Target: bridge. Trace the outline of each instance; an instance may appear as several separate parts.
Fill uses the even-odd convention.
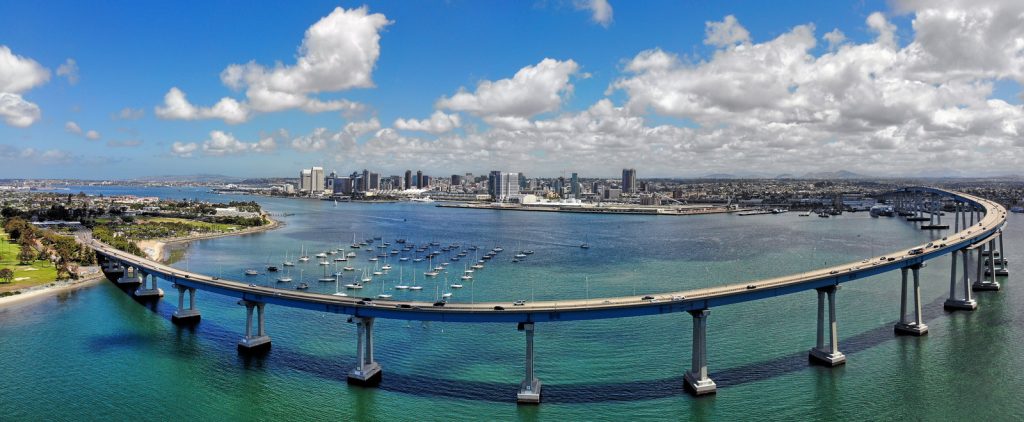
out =
[[[711,308],[811,290],[817,291],[817,342],[809,351],[809,362],[827,366],[841,365],[847,361],[838,344],[836,297],[841,284],[892,271],[900,271],[901,289],[899,320],[893,328],[896,335],[926,335],[928,328],[922,320],[919,270],[929,260],[952,253],[949,296],[944,305],[948,311],[977,309],[972,291],[999,290],[998,276],[1008,276],[1007,263],[1003,252],[1002,230],[1006,222],[1006,209],[993,201],[958,192],[926,187],[901,188],[884,196],[906,220],[920,222],[923,230],[949,229],[941,220],[945,210],[952,212],[953,231],[939,240],[855,262],[795,274],[735,284],[650,295],[519,303],[497,302],[469,303],[442,303],[346,297],[264,287],[178,269],[115,249],[94,239],[89,246],[95,250],[107,277],[121,285],[138,285],[133,294],[140,299],[159,299],[165,294],[157,285],[157,279],[169,280],[178,292],[178,307],[172,318],[175,323],[193,323],[201,317],[196,305],[197,289],[237,298],[247,311],[246,327],[237,347],[241,353],[256,352],[270,348],[271,341],[265,330],[265,305],[290,307],[322,312],[351,315],[350,322],[357,324],[357,366],[348,373],[349,383],[373,386],[380,382],[383,367],[374,359],[373,329],[376,318],[471,323],[513,323],[526,334],[525,375],[516,396],[519,403],[540,403],[542,383],[534,372],[534,332],[539,322],[601,319],[688,312],[693,321],[691,367],[684,375],[684,388],[695,395],[713,394],[718,389],[708,373],[706,339],[708,319]],[[958,273],[957,252],[962,268]]]

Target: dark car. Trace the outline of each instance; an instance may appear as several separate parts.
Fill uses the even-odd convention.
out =
[[[502,306],[498,305],[499,306],[494,306],[493,309],[497,311],[500,311],[506,309]]]
[[[653,300],[654,298],[654,297],[650,295],[646,295],[644,296],[643,296],[642,300]]]
[[[433,306],[437,307],[441,307],[445,306],[446,302],[444,301],[440,301],[433,303]]]

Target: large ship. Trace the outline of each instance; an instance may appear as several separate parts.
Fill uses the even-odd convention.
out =
[[[871,217],[881,217],[879,216],[891,217],[895,216],[895,210],[893,206],[889,205],[881,204],[873,205],[869,210]]]

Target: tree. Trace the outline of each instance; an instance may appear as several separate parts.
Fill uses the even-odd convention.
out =
[[[2,268],[4,269],[0,269],[0,280],[1,280],[5,283],[10,283],[12,282],[14,277],[14,271],[8,268]]]
[[[31,263],[34,259],[36,255],[31,247],[26,243],[22,243],[20,251],[18,255],[19,262],[22,264],[27,264]]]

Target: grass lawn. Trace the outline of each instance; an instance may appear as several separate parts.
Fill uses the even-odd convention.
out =
[[[206,232],[228,232],[243,229],[243,227],[237,225],[229,224],[213,223],[179,218],[157,217],[145,217],[138,220],[141,222],[168,223],[175,223],[187,225]]]
[[[56,277],[56,271],[52,264],[48,261],[36,261],[29,265],[20,265],[17,259],[20,248],[16,243],[11,242],[5,232],[0,231],[0,268],[9,268],[14,270],[14,281],[8,284],[4,283],[0,283],[0,292],[6,292],[36,285],[45,284],[55,281]]]

